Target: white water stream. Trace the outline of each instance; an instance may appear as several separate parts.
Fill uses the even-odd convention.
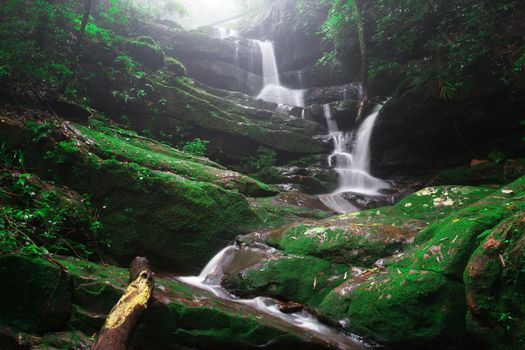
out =
[[[276,318],[305,331],[311,336],[315,337],[342,350],[363,350],[369,348],[355,337],[344,334],[320,322],[316,317],[304,310],[293,313],[284,313],[279,310],[279,302],[274,299],[266,297],[258,297],[250,299],[242,299],[231,294],[222,287],[220,283],[226,273],[231,273],[254,264],[261,259],[261,254],[256,251],[249,248],[232,245],[223,249],[211,259],[198,276],[178,277],[177,280],[205,291],[211,292],[215,297],[248,306],[270,317]]]
[[[256,98],[279,104],[284,104],[294,106],[304,107],[304,90],[298,89],[290,89],[281,85],[277,62],[273,45],[273,43],[269,41],[264,41],[254,40],[260,50],[262,59],[262,66],[264,85],[261,91]]]
[[[214,29],[216,32],[216,33],[220,40],[223,40],[232,37],[236,37],[238,36],[238,32],[236,30],[222,27],[214,27]]]
[[[326,119],[329,134],[332,139],[334,146],[333,152],[329,155],[328,160],[329,166],[334,168],[339,176],[338,188],[332,193],[319,196],[320,200],[327,206],[337,212],[342,213],[352,212],[359,209],[342,197],[342,194],[347,192],[371,196],[381,196],[381,191],[391,187],[388,183],[371,175],[370,172],[370,142],[375,122],[381,108],[378,104],[369,116],[368,115],[359,128],[355,137],[355,141],[351,145],[351,137],[352,135],[339,130],[336,120],[333,118],[329,103],[323,106],[324,115]]]

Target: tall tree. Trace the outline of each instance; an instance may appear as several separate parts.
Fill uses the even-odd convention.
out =
[[[361,67],[361,76],[362,90],[357,114],[356,121],[360,120],[364,113],[366,105],[368,101],[368,60],[364,18],[361,10],[359,0],[350,0],[353,14],[354,21],[357,28],[360,49]]]
[[[92,4],[92,0],[86,0],[85,4],[85,8],[83,16],[80,27],[80,31],[76,43],[73,57],[74,57],[75,62],[77,62],[81,46],[82,41],[84,36],[86,27],[91,13]]]
[[[368,53],[367,36],[365,30],[365,17],[363,11],[363,0],[331,0],[332,6],[322,29],[326,38],[334,42],[335,46],[335,50],[330,55],[325,57],[333,58],[342,52],[347,44],[348,36],[351,33],[357,33],[357,37],[360,49],[360,60],[362,91],[360,98],[356,120],[360,120],[364,113],[368,98]]]

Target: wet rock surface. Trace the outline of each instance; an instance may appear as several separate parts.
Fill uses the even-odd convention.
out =
[[[228,277],[226,286],[240,295],[270,295],[285,300],[299,301],[349,330],[357,332],[395,348],[406,346],[426,347],[447,346],[467,347],[479,340],[487,338],[494,342],[491,348],[498,349],[498,336],[504,332],[504,326],[498,326],[496,334],[488,336],[486,330],[498,314],[509,312],[508,325],[520,333],[520,322],[510,314],[519,314],[521,309],[511,310],[511,296],[521,282],[516,279],[516,287],[505,288],[507,294],[499,298],[497,304],[487,304],[489,285],[500,279],[508,264],[518,269],[520,252],[514,245],[520,246],[522,232],[516,227],[522,220],[524,182],[522,178],[502,188],[486,187],[452,186],[430,187],[408,196],[394,206],[335,216],[321,221],[307,221],[299,225],[288,225],[255,237],[255,241],[264,241],[282,250],[284,254],[268,258]],[[519,337],[505,339],[504,344],[515,343]],[[303,270],[304,265],[310,265],[308,272]],[[243,244],[253,244],[253,238]],[[399,331],[400,321],[404,331]]]

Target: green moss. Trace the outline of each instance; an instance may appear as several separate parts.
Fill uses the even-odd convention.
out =
[[[465,337],[466,330],[464,320],[467,302],[465,298],[462,280],[464,270],[470,257],[478,245],[478,236],[495,227],[502,221],[525,208],[525,178],[521,178],[471,205],[429,226],[418,234],[414,246],[405,253],[404,257],[389,264],[385,271],[368,274],[363,280],[352,280],[339,287],[329,294],[321,305],[321,311],[330,317],[348,319],[350,329],[378,340],[393,343],[407,343],[416,345],[445,343],[456,338]]]
[[[132,162],[152,169],[169,172],[182,176],[190,180],[211,182],[232,190],[237,190],[246,194],[254,194],[272,191],[267,185],[243,175],[230,171],[206,158],[196,156],[178,150],[153,140],[141,137],[130,131],[117,128],[111,128],[97,123],[91,128],[77,126],[82,133],[95,141],[98,153],[103,158],[115,158],[124,162]]]
[[[470,258],[464,274],[467,302],[469,309],[467,316],[467,325],[469,333],[490,349],[519,349],[525,345],[525,298],[523,292],[525,285],[525,221],[523,212],[514,215],[501,223],[487,234],[479,235],[480,244]]]
[[[166,348],[166,344],[179,349],[197,347],[202,348],[223,348],[240,349],[266,347],[269,343],[271,348],[277,348],[296,345],[301,342],[297,337],[289,333],[262,324],[254,318],[233,312],[225,312],[219,308],[209,307],[190,307],[175,303],[160,306],[152,306],[145,315],[134,339],[134,344],[160,349]]]
[[[278,247],[289,253],[315,256],[328,259],[336,263],[348,263],[369,266],[377,260],[394,254],[402,250],[404,244],[411,241],[415,234],[427,225],[431,220],[445,216],[476,201],[493,192],[494,188],[482,187],[450,186],[426,188],[408,196],[394,206],[362,211],[357,213],[339,215],[320,221],[315,221],[276,230],[269,236],[267,243]]]
[[[281,202],[275,197],[269,197],[265,198],[257,198],[252,201],[252,206],[260,219],[262,227],[267,228],[274,228],[286,224],[303,220],[306,218],[321,219],[328,217],[330,214],[323,210],[307,208]]]
[[[429,271],[419,271],[397,268],[393,272],[380,275],[374,275],[364,282],[357,285],[348,284],[329,294],[320,306],[320,311],[326,316],[336,319],[345,319],[351,329],[356,332],[390,344],[410,344],[419,346],[428,345],[430,339],[438,340],[441,344],[463,335],[464,325],[464,316],[466,309],[463,299],[464,291],[463,286],[460,282],[451,281],[443,275]]]
[[[399,202],[396,207],[402,210],[407,216],[428,221],[451,214],[451,213],[467,206],[492,193],[496,189],[492,187],[452,186],[438,186],[426,188],[408,196]]]
[[[68,275],[53,264],[48,261],[38,257],[33,257],[13,255],[0,256],[0,298],[0,323],[6,324],[28,332],[42,332],[64,328],[68,319],[71,300],[71,281]]]
[[[277,259],[265,260],[258,264],[230,277],[227,283],[228,288],[249,295],[266,295],[285,300],[295,300],[312,307],[318,306],[328,292],[344,281],[345,274],[350,275],[349,268],[343,265],[335,265],[321,259],[310,257],[285,256]]]
[[[505,160],[496,155],[494,161],[488,162],[484,162],[468,167],[459,167],[447,170],[439,174],[432,182],[439,184],[476,185],[479,184],[505,184],[515,180],[525,174],[525,159],[511,159]]]
[[[172,57],[166,57],[165,60],[165,64],[167,68],[170,72],[174,74],[175,77],[186,76],[187,76],[187,72],[185,66],[179,61]]]

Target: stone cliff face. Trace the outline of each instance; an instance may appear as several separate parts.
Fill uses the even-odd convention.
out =
[[[468,164],[474,159],[487,159],[490,152],[499,151],[509,157],[519,157],[525,150],[525,145],[522,140],[523,134],[522,120],[525,107],[522,97],[525,91],[519,88],[511,89],[486,85],[464,97],[448,101],[436,97],[435,89],[425,84],[420,84],[415,86],[400,86],[392,98],[381,111],[373,137],[371,148],[376,169],[384,173],[434,173],[439,169]]]

